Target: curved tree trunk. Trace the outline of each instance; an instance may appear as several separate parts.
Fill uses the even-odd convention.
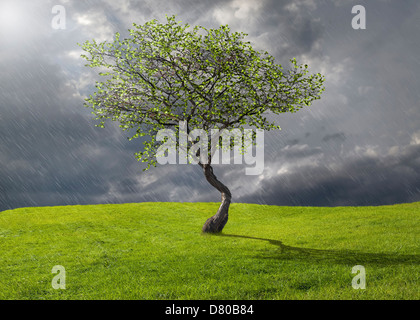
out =
[[[221,193],[221,204],[216,214],[208,219],[203,226],[202,231],[206,233],[217,233],[222,231],[228,220],[228,214],[229,206],[231,202],[231,194],[228,188],[222,183],[217,179],[210,164],[204,164],[198,163],[202,168],[207,181]]]

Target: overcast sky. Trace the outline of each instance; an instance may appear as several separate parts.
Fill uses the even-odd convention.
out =
[[[294,114],[283,114],[276,119],[282,130],[265,132],[265,168],[262,175],[245,175],[245,165],[215,165],[216,176],[232,190],[233,201],[279,205],[331,206],[348,205],[376,205],[420,201],[420,1],[372,0],[368,1],[336,0],[231,0],[147,0],[143,1],[1,0],[0,5],[0,210],[19,207],[154,201],[220,201],[220,195],[206,181],[197,165],[165,165],[143,172],[144,165],[136,161],[134,154],[143,147],[140,140],[128,141],[127,136],[116,124],[109,123],[105,129],[97,128],[89,110],[83,107],[84,98],[93,92],[96,76],[92,69],[85,68],[78,43],[93,39],[100,41],[111,40],[116,31],[123,33],[135,22],[141,24],[154,18],[165,22],[165,14],[174,15],[183,22],[213,29],[227,23],[233,31],[245,32],[256,49],[270,52],[285,69],[293,56],[302,64],[307,62],[312,72],[321,72],[326,78],[326,92],[313,105]],[[366,29],[352,29],[352,8],[362,4],[366,10]],[[52,11],[55,4],[65,8],[65,29],[54,29],[52,22],[57,13]]]

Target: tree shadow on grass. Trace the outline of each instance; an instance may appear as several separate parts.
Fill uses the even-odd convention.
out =
[[[277,247],[275,250],[266,250],[262,253],[256,255],[257,258],[270,259],[291,260],[322,263],[325,262],[331,262],[339,264],[350,264],[354,265],[359,264],[374,264],[379,266],[400,265],[398,264],[411,265],[416,265],[420,264],[420,255],[412,254],[384,253],[375,253],[361,252],[353,250],[330,250],[307,248],[295,247],[283,244],[283,242],[278,240],[261,238],[241,235],[219,233],[217,236],[239,238],[262,241],[266,241]]]

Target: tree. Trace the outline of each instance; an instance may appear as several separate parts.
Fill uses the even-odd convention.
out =
[[[294,112],[320,98],[323,88],[324,77],[319,73],[307,76],[308,65],[298,65],[295,59],[291,60],[292,68],[287,72],[266,52],[259,52],[253,49],[249,42],[243,40],[248,34],[230,31],[227,25],[212,30],[197,26],[193,28],[176,20],[175,16],[170,16],[164,24],[152,20],[142,25],[134,24],[127,38],[121,40],[118,32],[113,41],[98,43],[94,40],[88,41],[81,45],[88,55],[82,55],[89,63],[85,66],[101,68],[100,74],[106,80],[96,82],[96,92],[86,99],[85,105],[92,108],[102,127],[107,118],[119,122],[122,129],[132,131],[131,139],[141,136],[145,137],[143,151],[135,153],[139,160],[147,163],[146,170],[157,164],[156,159],[157,151],[163,142],[156,138],[160,129],[171,129],[178,133],[185,129],[187,134],[196,129],[202,129],[209,133],[212,129],[226,130],[250,128],[265,130],[280,129],[276,124],[266,118],[269,113],[275,114]],[[232,196],[228,188],[215,177],[211,163],[211,153],[207,154],[208,161],[202,161],[199,148],[195,155],[207,181],[221,193],[221,204],[216,214],[205,222],[202,231],[212,233],[221,232],[228,219],[228,211]],[[194,148],[199,141],[190,138],[187,145],[176,144],[180,148]]]

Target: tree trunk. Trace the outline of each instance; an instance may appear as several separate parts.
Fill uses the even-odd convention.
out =
[[[202,168],[207,181],[221,193],[221,204],[216,214],[208,219],[203,226],[202,231],[206,233],[217,233],[222,231],[228,220],[228,214],[229,206],[231,202],[231,194],[228,188],[222,183],[217,179],[213,172],[213,169],[210,164],[204,164],[198,163]]]

